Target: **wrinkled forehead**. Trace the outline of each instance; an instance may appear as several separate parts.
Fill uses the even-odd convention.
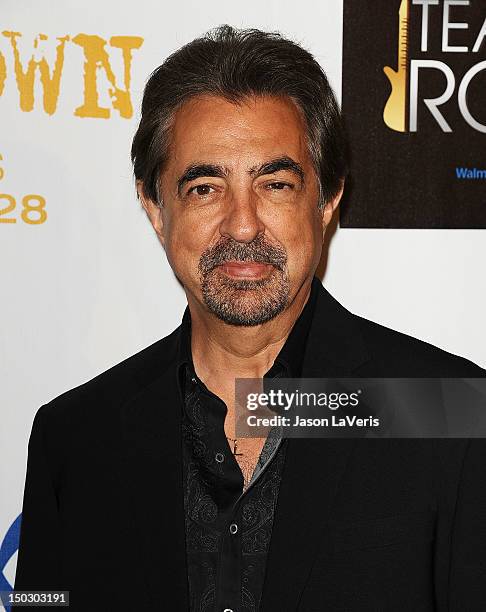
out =
[[[310,162],[307,141],[306,124],[300,110],[290,97],[252,96],[233,102],[220,97],[206,95],[193,98],[182,105],[175,113],[171,129],[169,166],[179,166],[197,162],[218,163],[229,167],[233,164],[246,163],[263,163],[268,159],[285,156],[296,160],[304,166]]]

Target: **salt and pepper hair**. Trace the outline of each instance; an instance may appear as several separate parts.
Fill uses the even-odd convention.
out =
[[[348,148],[340,110],[325,73],[311,54],[299,45],[274,32],[265,32],[255,29],[236,29],[227,25],[223,25],[190,42],[170,55],[150,76],[144,89],[141,119],[132,143],[131,156],[136,180],[141,182],[144,196],[161,207],[159,178],[169,155],[172,127],[176,111],[187,101],[199,95],[219,96],[235,104],[251,96],[287,96],[295,103],[305,120],[308,147],[319,184],[319,197],[318,206],[322,207],[339,192],[348,170]]]

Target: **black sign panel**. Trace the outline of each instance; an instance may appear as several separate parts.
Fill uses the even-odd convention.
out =
[[[370,3],[359,0],[344,0],[343,87],[343,110],[351,143],[351,173],[341,209],[341,227],[380,228],[486,228],[486,2],[482,0],[374,0]]]

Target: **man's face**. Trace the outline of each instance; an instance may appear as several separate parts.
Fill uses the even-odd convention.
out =
[[[168,162],[161,176],[162,209],[158,209],[153,203],[144,201],[144,205],[164,247],[170,264],[191,298],[224,321],[236,325],[257,325],[272,319],[290,304],[305,281],[311,279],[320,259],[324,230],[338,199],[326,207],[325,213],[318,209],[318,184],[307,146],[304,120],[290,99],[268,97],[251,98],[237,105],[215,96],[201,96],[184,104],[175,115]]]

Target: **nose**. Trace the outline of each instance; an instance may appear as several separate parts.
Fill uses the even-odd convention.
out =
[[[259,215],[258,198],[250,191],[241,189],[237,193],[233,193],[231,198],[227,206],[226,213],[220,225],[220,232],[222,236],[229,237],[237,241],[245,243],[250,242],[265,231],[265,227]]]

